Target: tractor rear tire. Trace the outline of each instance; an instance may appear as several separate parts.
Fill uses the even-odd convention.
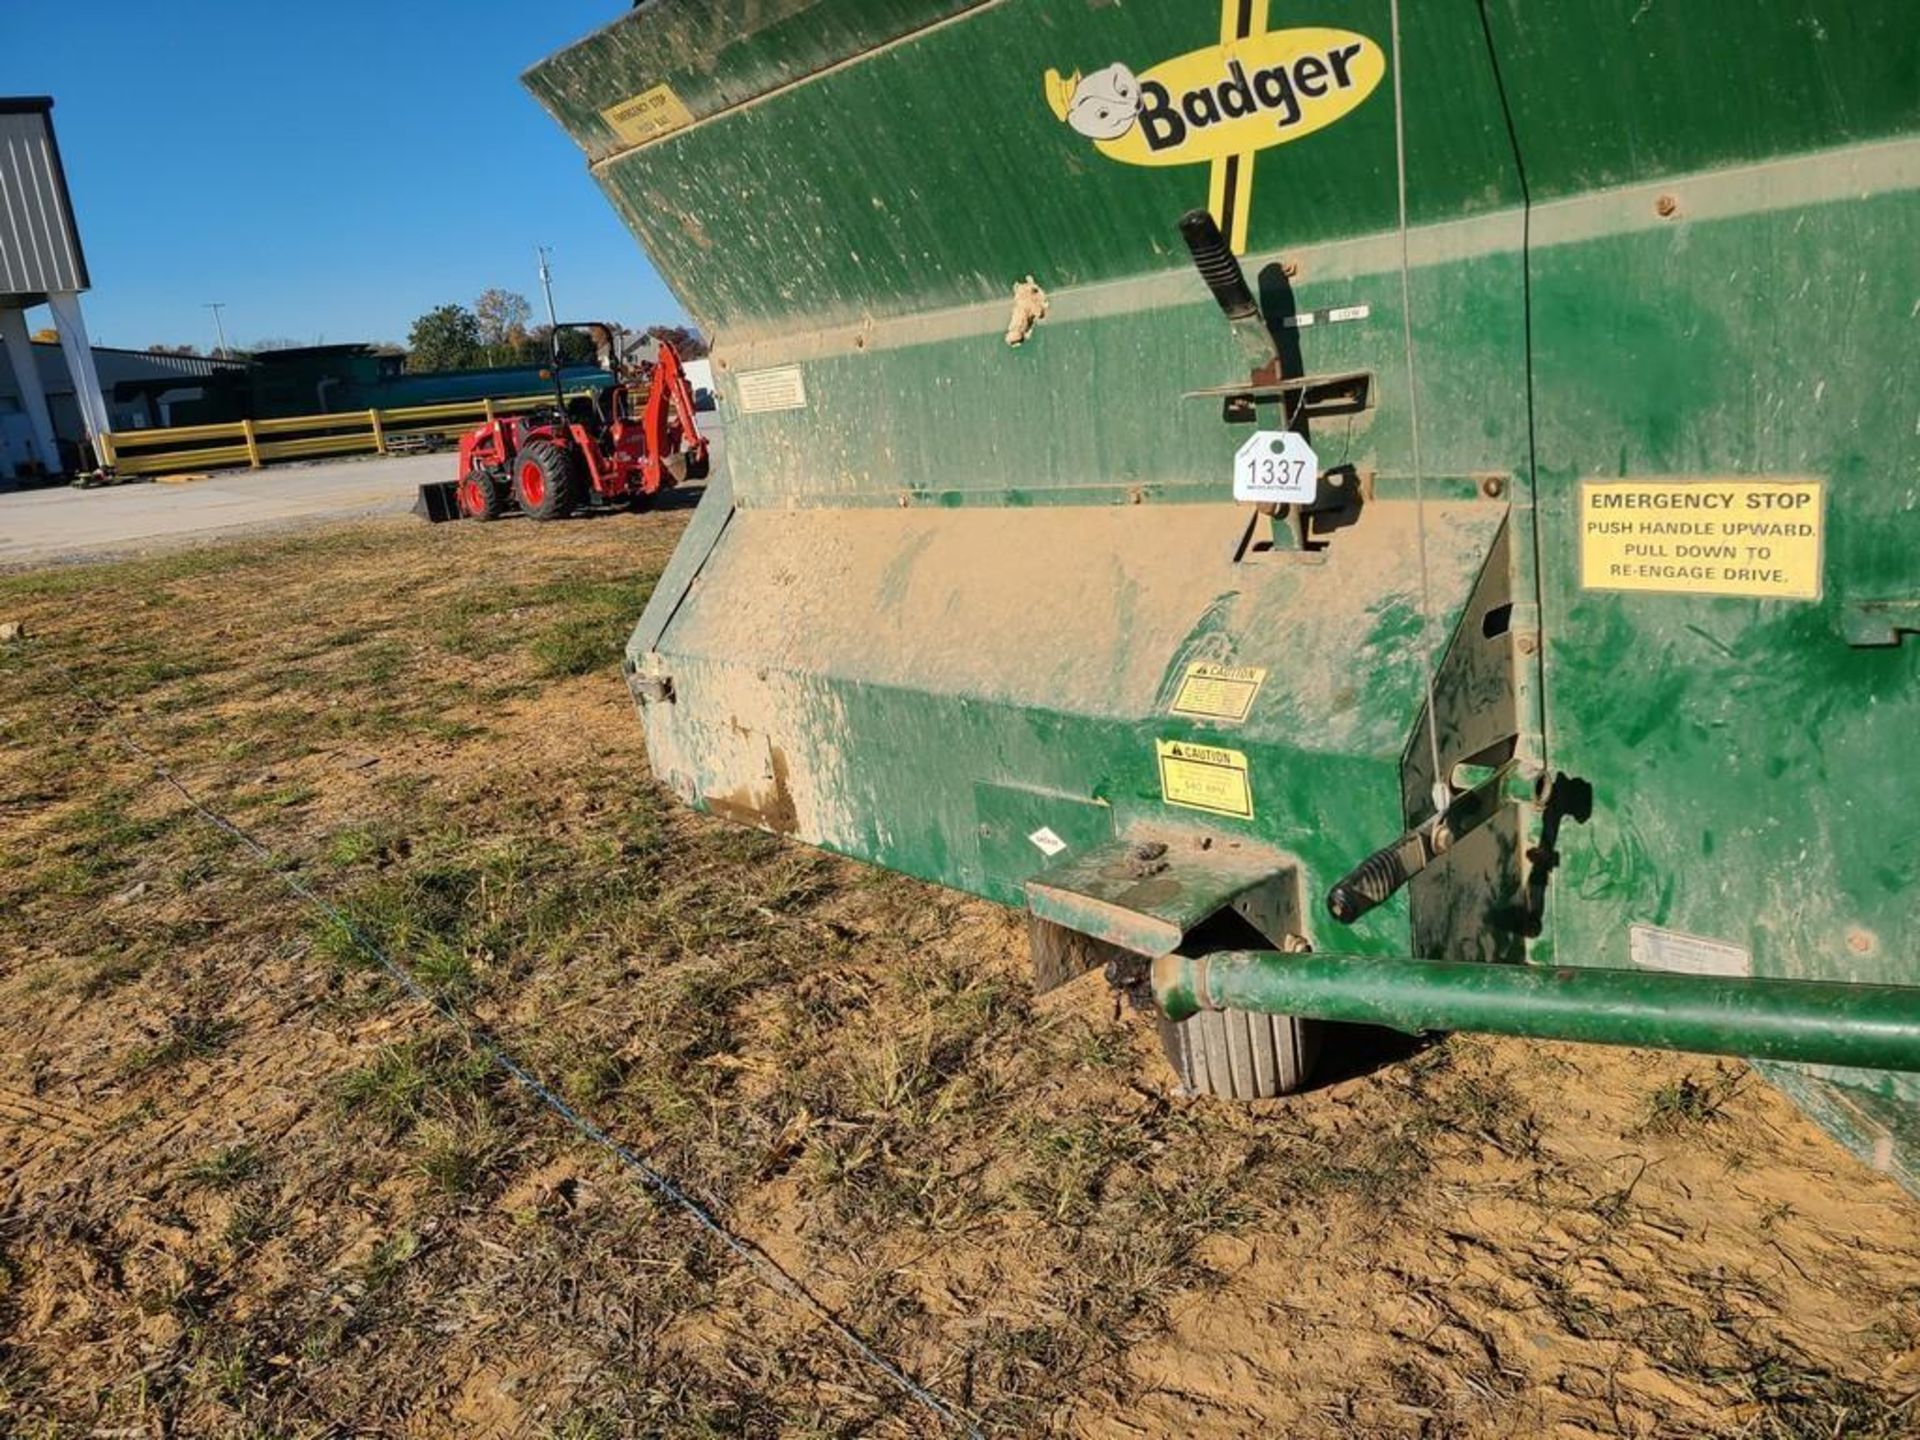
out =
[[[1297,1092],[1308,1083],[1321,1045],[1321,1022],[1290,1016],[1227,1010],[1203,1011],[1181,1022],[1159,1020],[1160,1039],[1168,1059],[1187,1093],[1235,1101],[1267,1099]]]
[[[580,499],[575,457],[570,451],[548,440],[536,439],[526,444],[513,459],[514,495],[521,509],[532,519],[542,521],[566,517],[572,513]]]
[[[458,485],[456,493],[461,516],[467,519],[484,522],[495,520],[504,512],[509,498],[508,486],[504,476],[492,470],[475,468]]]

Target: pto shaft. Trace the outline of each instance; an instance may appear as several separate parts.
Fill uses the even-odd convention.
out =
[[[1167,1018],[1181,1020],[1203,1009],[1234,1009],[1378,1025],[1409,1033],[1456,1030],[1901,1071],[1920,1071],[1920,987],[1724,977],[1575,967],[1545,967],[1265,951],[1224,951],[1196,957],[1170,953],[1152,963],[1154,997]]]

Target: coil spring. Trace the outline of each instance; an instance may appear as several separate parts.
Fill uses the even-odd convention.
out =
[[[1328,893],[1327,904],[1330,913],[1340,923],[1349,924],[1392,896],[1409,878],[1395,847],[1388,847],[1368,857],[1348,875],[1334,885]]]

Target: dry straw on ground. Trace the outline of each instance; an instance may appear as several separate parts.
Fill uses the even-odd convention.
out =
[[[535,1107],[99,734],[51,668],[68,665],[195,786],[342,902],[436,990],[487,1023],[579,1106],[675,1174],[928,1383],[1001,1435],[1889,1435],[1913,1433],[1920,1308],[1920,1208],[1840,1152],[1737,1065],[1460,1038],[1408,1053],[1370,1052],[1307,1097],[1241,1111],[1180,1099],[1147,1036],[1113,1014],[1096,980],[1035,1003],[1015,922],[993,908],[682,811],[653,789],[617,670],[618,647],[683,519],[659,514],[551,527],[382,524],[0,581],[0,605],[31,637],[0,652],[0,1422],[18,1435],[910,1435],[930,1422]]]

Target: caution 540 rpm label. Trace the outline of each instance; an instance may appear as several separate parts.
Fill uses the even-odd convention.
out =
[[[1154,740],[1164,802],[1237,818],[1253,818],[1253,806],[1247,758],[1242,752],[1197,742]]]
[[[1581,586],[1586,589],[1680,593],[1799,600],[1818,600],[1822,590],[1823,485],[1816,481],[1685,480],[1681,481],[1583,482],[1579,507]]]

